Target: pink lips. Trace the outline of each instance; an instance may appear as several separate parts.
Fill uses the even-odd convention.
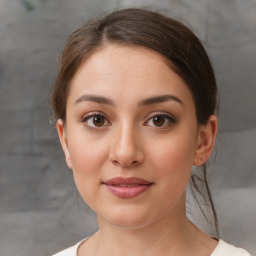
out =
[[[139,178],[133,177],[127,178],[121,177],[118,177],[111,179],[104,182],[102,183],[108,188],[110,192],[117,196],[121,198],[130,198],[135,197],[141,194],[149,189],[153,183],[150,182]]]

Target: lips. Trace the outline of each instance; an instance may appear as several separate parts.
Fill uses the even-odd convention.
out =
[[[138,196],[143,193],[150,189],[150,187],[154,184],[151,182],[135,177],[126,178],[122,177],[116,177],[111,179],[104,182],[103,183],[108,189],[110,192],[120,198],[132,198]]]

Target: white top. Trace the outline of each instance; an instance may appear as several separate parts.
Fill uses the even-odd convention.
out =
[[[247,251],[241,248],[238,248],[223,241],[224,240],[219,240],[219,242],[217,246],[214,250],[210,256],[251,256]],[[62,251],[58,253],[53,255],[54,256],[77,256],[77,252],[78,248],[87,238],[74,245],[74,246]]]

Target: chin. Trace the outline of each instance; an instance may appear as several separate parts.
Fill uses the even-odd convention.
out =
[[[128,230],[134,230],[146,227],[148,224],[145,220],[137,219],[139,218],[134,219],[130,217],[131,218],[127,219],[115,220],[111,222],[112,225],[117,227],[120,228]]]
[[[104,222],[106,221],[110,223],[112,225],[120,228],[127,229],[132,229],[130,230],[142,228],[148,225],[152,222],[151,217],[152,217],[153,220],[153,216],[150,216],[149,217],[149,212],[142,209],[138,209],[138,208],[134,209],[132,206],[133,209],[127,209],[122,208],[113,210],[107,215],[109,216],[102,216],[104,220]]]

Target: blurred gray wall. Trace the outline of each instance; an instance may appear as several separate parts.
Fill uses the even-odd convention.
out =
[[[173,0],[143,1],[93,0],[0,0],[0,211],[0,256],[45,256],[71,245],[97,229],[95,215],[82,203],[73,183],[71,171],[66,168],[55,130],[54,124],[49,124],[50,112],[48,105],[48,97],[57,69],[57,57],[64,44],[68,34],[75,28],[94,15],[117,8],[135,6],[150,6],[182,21],[191,28],[203,41],[212,60],[216,73],[221,97],[220,118],[220,131],[217,143],[217,157],[210,169],[211,185],[219,218],[222,239],[246,248],[256,255],[255,239],[256,235],[256,112],[256,0]],[[194,216],[194,221],[203,226],[200,220]]]

